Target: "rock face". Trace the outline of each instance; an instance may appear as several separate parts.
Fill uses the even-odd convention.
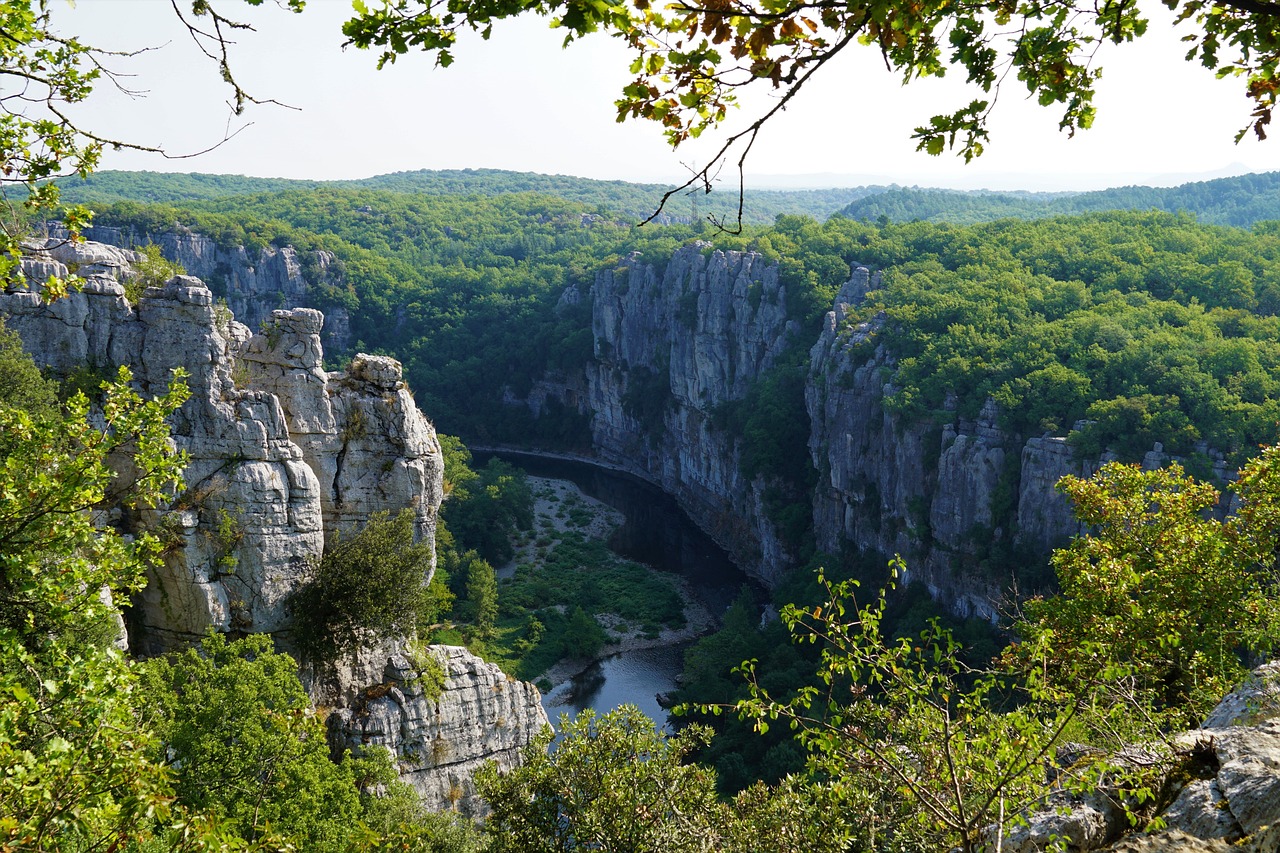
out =
[[[798,332],[798,324],[787,318],[785,290],[779,281],[777,268],[755,253],[709,251],[709,244],[697,244],[677,250],[663,271],[641,262],[637,255],[629,256],[618,269],[599,273],[590,291],[595,359],[587,368],[587,392],[580,404],[592,414],[591,429],[594,449],[602,461],[654,482],[676,498],[696,522],[715,537],[748,573],[769,584],[777,581],[791,560],[764,510],[764,482],[747,480],[742,474],[734,438],[714,425],[712,415],[717,404],[740,399]]]
[[[158,532],[167,546],[163,561],[135,602],[130,642],[136,651],[153,654],[190,644],[208,631],[272,634],[288,649],[291,594],[310,578],[327,539],[380,511],[412,510],[417,537],[433,543],[442,490],[443,463],[436,433],[406,391],[398,361],[358,354],[345,374],[322,371],[321,314],[311,309],[274,310],[263,333],[255,336],[216,305],[201,280],[183,275],[145,291],[136,306],[128,303],[118,276],[126,275],[134,253],[90,243],[59,247],[57,259],[43,252],[23,263],[29,279],[67,274],[67,262],[89,277],[82,291],[47,305],[29,290],[0,294],[0,313],[38,362],[60,375],[127,365],[144,396],[164,391],[175,367],[185,369],[191,397],[171,418],[174,448],[187,454],[186,487],[170,506],[147,510],[124,522]],[[494,752],[506,762],[547,722],[533,686],[507,682],[498,671],[459,650],[443,650],[448,678],[440,701],[410,703],[388,745],[395,749],[403,771],[424,794],[449,790]],[[337,718],[354,722],[393,680],[403,697],[412,697],[416,675],[403,656],[403,640],[392,639],[363,649],[327,672],[303,672],[315,701],[336,709]],[[423,741],[453,737],[448,764],[419,749]],[[501,732],[490,737],[475,734],[500,717]]]
[[[1209,714],[1201,728],[1181,734],[1172,740],[1182,753],[1180,759],[1167,763],[1164,804],[1154,815],[1165,822],[1162,831],[1134,835],[1123,810],[1105,791],[1073,797],[1060,793],[1050,798],[1049,808],[1031,815],[1026,825],[1014,828],[1003,838],[1002,849],[1008,853],[1029,853],[1052,849],[1054,837],[1070,851],[1181,851],[1185,853],[1240,851],[1275,853],[1280,848],[1280,661],[1258,668],[1244,685],[1228,696]]]
[[[1023,438],[1003,431],[994,402],[971,421],[957,418],[946,424],[903,422],[884,406],[895,361],[874,339],[883,317],[854,325],[852,308],[880,283],[867,268],[857,267],[839,293],[811,352],[805,395],[809,454],[819,479],[811,500],[819,549],[838,555],[846,547],[906,556],[911,577],[959,614],[992,618],[1007,577],[974,575],[994,543],[1039,559],[1078,531],[1068,501],[1053,486],[1065,474],[1089,475],[1099,462],[1078,459],[1062,437]],[[585,369],[585,393],[579,380],[546,381],[526,402],[535,413],[549,395],[590,416],[593,451],[600,460],[658,484],[729,551],[739,565],[767,585],[776,584],[792,561],[765,509],[767,483],[742,476],[738,440],[716,424],[716,408],[741,398],[789,345],[804,344],[797,322],[787,319],[786,296],[776,267],[752,253],[710,252],[707,243],[678,249],[664,271],[630,257],[617,269],[600,272],[590,292],[595,357]],[[583,295],[571,287],[561,302],[577,302]]]
[[[821,479],[814,495],[814,518],[819,547],[835,554],[845,543],[886,554],[901,553],[906,557],[911,579],[923,581],[935,597],[960,614],[993,618],[995,603],[1008,577],[977,578],[956,573],[957,563],[982,557],[978,549],[1011,539],[1040,555],[1078,531],[1068,501],[1052,487],[1065,474],[1089,475],[1098,463],[1077,459],[1063,439],[1047,437],[1025,441],[1000,429],[998,408],[991,401],[973,422],[958,418],[939,428],[930,423],[904,423],[882,403],[894,390],[889,380],[896,363],[874,339],[884,317],[854,324],[850,309],[877,284],[869,270],[859,267],[842,289],[812,350],[806,401],[812,427],[810,450]]]
[[[353,345],[347,308],[326,303],[316,286],[323,285],[346,289],[340,266],[331,253],[324,251],[300,253],[291,247],[268,246],[256,251],[241,246],[227,247],[208,237],[178,226],[154,233],[106,226],[94,226],[84,231],[84,236],[90,240],[127,250],[150,244],[159,246],[164,257],[183,266],[188,273],[205,281],[216,297],[223,298],[234,315],[252,329],[258,329],[274,310],[302,307],[324,307],[326,322],[322,335],[324,346],[333,351],[348,352]]]
[[[548,723],[537,687],[508,677],[495,665],[486,663],[461,647],[438,646],[424,653],[433,655],[445,674],[443,686],[432,696],[425,691],[414,665],[401,653],[388,658],[379,684],[365,690],[355,703],[332,714],[328,724],[341,745],[351,748],[371,744],[382,745],[408,760],[401,763],[401,778],[413,786],[428,809],[439,811],[453,809],[471,816],[481,816],[486,808],[476,794],[471,779],[474,772],[487,761],[495,761],[502,772],[519,765],[520,752]]]

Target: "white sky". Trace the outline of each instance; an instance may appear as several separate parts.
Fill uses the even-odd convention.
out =
[[[615,123],[613,101],[628,76],[624,46],[607,37],[590,38],[561,51],[561,38],[541,19],[500,22],[489,42],[471,38],[458,47],[454,66],[437,70],[425,56],[411,56],[378,73],[373,52],[341,49],[341,23],[349,14],[349,0],[310,0],[304,14],[222,0],[222,13],[255,23],[257,31],[240,35],[233,62],[240,82],[258,97],[273,98],[299,107],[251,106],[239,135],[211,153],[180,161],[131,152],[107,152],[101,168],[241,174],[289,178],[340,179],[419,169],[494,168],[634,181],[669,180],[685,174],[681,162],[699,162],[697,148],[672,153],[652,122]],[[931,115],[970,101],[958,78],[899,85],[873,50],[860,48],[821,72],[785,113],[764,129],[748,164],[748,184],[847,185],[888,182],[973,188],[1080,189],[1136,183],[1168,184],[1228,174],[1280,169],[1280,140],[1231,142],[1249,113],[1239,80],[1216,81],[1210,72],[1182,60],[1185,49],[1168,23],[1152,23],[1152,34],[1134,44],[1103,51],[1096,126],[1070,140],[1057,131],[1058,114],[1026,100],[1015,81],[1005,88],[986,155],[968,167],[952,155],[934,158],[915,152],[909,133]],[[200,150],[222,138],[230,115],[215,66],[196,51],[165,0],[80,0],[73,8],[54,2],[55,23],[94,45],[122,50],[164,46],[118,66],[135,75],[127,84],[149,92],[143,99],[125,99],[104,83],[78,115],[98,131],[179,154]]]

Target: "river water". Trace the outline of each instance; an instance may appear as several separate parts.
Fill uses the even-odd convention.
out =
[[[653,485],[626,474],[577,461],[506,452],[492,454],[476,452],[476,465],[482,465],[493,454],[526,470],[530,475],[572,481],[583,493],[617,509],[626,520],[610,539],[609,547],[621,556],[685,578],[695,597],[718,619],[733,602],[749,579],[732,562],[725,552],[693,523],[672,498]],[[574,716],[588,707],[601,714],[625,703],[636,705],[660,725],[666,725],[667,713],[656,701],[656,694],[673,690],[683,666],[684,645],[621,652],[598,662],[576,677],[567,696],[558,690],[544,699],[550,719],[557,724],[560,713]]]

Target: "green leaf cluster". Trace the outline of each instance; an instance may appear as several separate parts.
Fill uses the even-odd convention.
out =
[[[431,603],[429,588],[434,562],[433,542],[415,540],[415,514],[408,508],[393,516],[385,511],[373,514],[358,532],[336,535],[315,568],[314,578],[295,592],[291,605],[300,646],[318,661],[333,661],[371,637],[409,636],[416,628]]]

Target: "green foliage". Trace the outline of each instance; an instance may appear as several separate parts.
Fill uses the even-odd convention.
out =
[[[96,172],[84,179],[67,179],[59,182],[63,199],[80,204],[103,204],[127,201],[149,203],[194,203],[227,197],[248,197],[280,192],[336,189],[375,190],[408,195],[476,197],[534,193],[586,206],[585,210],[604,211],[633,221],[650,216],[668,186],[486,169],[458,170],[422,170],[382,175],[360,180],[323,182],[222,175],[111,171]],[[883,191],[883,186],[792,191],[747,189],[744,220],[753,224],[770,224],[778,214],[795,214],[823,218],[865,194]],[[706,216],[726,217],[732,214],[738,199],[733,193],[714,192],[686,202],[679,198],[669,203],[661,222],[701,223]],[[365,223],[377,222],[395,214],[383,207],[356,213]]]
[[[25,194],[20,215],[9,204],[0,231],[0,281],[7,285],[21,282],[20,255],[28,218],[36,221],[59,210],[59,188],[45,179],[67,174],[86,176],[96,167],[104,144],[120,144],[81,129],[67,115],[90,96],[102,70],[106,52],[60,34],[52,20],[48,4],[31,0],[6,0],[0,4],[0,29],[7,35],[0,44],[0,67],[7,78],[22,81],[23,94],[0,122],[0,161],[7,165],[0,179],[0,193],[13,201]],[[90,222],[92,215],[85,207],[63,207],[60,212],[73,237]],[[66,281],[53,277],[42,283],[49,298],[59,298],[77,283],[74,277]]]
[[[116,382],[107,386],[99,427],[90,426],[84,396],[73,397],[64,413],[37,406],[30,412],[0,404],[0,804],[0,846],[17,850],[75,851],[157,840],[171,849],[187,849],[215,836],[209,822],[173,805],[169,775],[151,757],[156,743],[135,710],[140,704],[133,667],[109,645],[119,627],[119,612],[113,605],[141,587],[147,565],[159,552],[159,543],[145,532],[128,539],[113,529],[95,529],[89,510],[109,500],[135,507],[152,506],[179,483],[184,456],[171,452],[165,419],[187,396],[179,377],[165,397],[145,402],[129,387],[130,375],[122,369]],[[127,452],[138,475],[128,494],[120,493],[106,458]]]
[[[242,837],[252,841],[270,834],[295,840],[308,850],[335,851],[348,850],[362,809],[357,783],[362,769],[349,757],[338,763],[331,762],[323,725],[316,719],[297,676],[297,666],[291,657],[274,652],[269,637],[258,635],[229,643],[223,635],[211,634],[195,649],[146,662],[141,683],[154,710],[154,727],[163,745],[155,750],[154,759],[174,767],[178,800],[191,808],[216,815]]]
[[[136,305],[144,291],[149,287],[161,287],[175,276],[187,274],[185,268],[180,264],[166,260],[159,245],[149,243],[134,249],[142,256],[132,263],[134,276],[125,283],[125,296],[132,303]]]
[[[585,7],[562,1],[541,4],[458,2],[444,10],[428,2],[406,2],[394,6],[360,5],[342,29],[353,45],[377,49],[379,69],[409,52],[426,51],[443,67],[452,64],[459,31],[469,28],[488,35],[496,21],[535,11],[566,33],[565,44],[601,30],[624,40],[630,49],[630,78],[616,102],[618,121],[636,117],[658,123],[672,148],[721,125],[743,90],[773,91],[777,100],[719,148],[711,163],[692,177],[685,187],[709,185],[720,162],[736,144],[745,158],[761,126],[783,109],[815,71],[846,49],[871,49],[905,82],[955,72],[966,80],[967,92],[953,111],[933,116],[914,131],[918,149],[935,156],[956,147],[966,162],[982,154],[989,136],[988,123],[1003,81],[1017,79],[1040,105],[1060,112],[1059,127],[1070,135],[1093,124],[1095,87],[1103,72],[1095,61],[1097,45],[1107,40],[1119,46],[1145,36],[1149,22],[1137,7],[1060,6],[1025,3],[1013,6],[992,0],[937,0],[909,5],[893,2],[866,2],[846,7],[740,2],[727,17],[723,10],[608,3]],[[1264,140],[1278,88],[1273,57],[1277,47],[1270,9],[1249,3],[1214,5],[1204,0],[1171,0],[1170,6],[1191,45],[1185,59],[1198,61],[1220,77],[1239,77],[1252,112],[1245,128]]]
[[[31,357],[23,350],[21,340],[15,332],[6,329],[3,318],[0,318],[0,373],[5,379],[0,385],[0,408],[11,408],[24,410],[32,417],[38,420],[54,415],[58,406],[57,385],[45,379]]]
[[[1201,223],[1249,228],[1260,221],[1280,219],[1280,173],[1271,172],[1198,182],[1170,188],[1132,186],[1080,193],[1004,193],[907,188],[891,188],[884,192],[867,195],[840,211],[841,216],[871,222],[882,216],[894,222],[922,220],[960,224],[988,222],[1011,217],[1030,219],[1061,215],[1116,210],[1158,210],[1170,213],[1191,212]]]
[[[444,666],[437,655],[429,648],[417,640],[411,640],[407,645],[406,651],[413,666],[418,675],[418,684],[427,698],[431,700],[438,698],[443,689],[447,676]]]
[[[493,810],[487,822],[495,851],[587,850],[591,849],[706,850],[707,818],[723,809],[715,798],[713,778],[707,769],[682,763],[685,755],[705,741],[705,732],[691,727],[672,739],[657,733],[652,722],[634,706],[625,706],[597,718],[589,709],[573,720],[561,718],[561,744],[552,752],[547,752],[553,736],[548,730],[522,752],[523,764],[514,771],[499,775],[490,764],[476,775],[477,788]]]
[[[1219,497],[1211,486],[1190,480],[1177,465],[1154,472],[1112,463],[1087,480],[1066,476],[1059,487],[1072,498],[1078,518],[1093,531],[1055,553],[1053,561],[1061,592],[1052,598],[1029,601],[1016,630],[1025,642],[1014,650],[1025,669],[1033,658],[1065,692],[1103,667],[1126,670],[1134,700],[1168,722],[1167,726],[1194,725],[1246,672],[1248,656],[1270,652],[1280,641],[1280,613],[1270,568],[1278,532],[1273,518],[1280,494],[1273,486],[1278,454],[1272,447],[1241,473],[1249,512],[1224,523],[1206,515]]]
[[[1280,365],[1276,316],[1256,310],[1273,302],[1267,268],[1280,246],[1273,236],[1199,226],[1184,216],[1120,213],[1026,223],[1009,221],[965,229],[919,223],[876,229],[831,219],[823,229],[859,241],[861,262],[884,266],[883,283],[858,310],[857,321],[885,311],[885,324],[853,353],[853,366],[883,344],[896,360],[887,407],[909,419],[975,417],[990,397],[999,402],[1002,425],[1025,436],[1067,432],[1078,420],[1094,416],[1097,422],[1076,438],[1084,449],[1115,449],[1134,460],[1160,440],[1172,451],[1190,451],[1199,439],[1241,461],[1260,444],[1275,440],[1280,390],[1271,385],[1271,364]],[[1248,289],[1222,281],[1223,269],[1247,271]]]
[[[461,548],[475,551],[492,564],[502,564],[512,557],[511,537],[516,531],[529,529],[533,522],[533,500],[524,471],[493,457],[479,473],[469,470],[470,452],[462,448],[459,452],[452,449],[446,454],[445,477],[450,486],[450,497],[441,510],[441,515]]]
[[[493,810],[486,824],[494,851],[658,850],[675,852],[709,850],[793,853],[843,850],[844,821],[834,809],[821,808],[819,791],[791,785],[772,791],[757,786],[729,805],[716,798],[714,773],[696,764],[684,763],[688,754],[706,742],[707,730],[693,726],[670,738],[657,731],[652,721],[632,705],[598,716],[588,709],[573,720],[562,718],[560,740],[555,750],[547,752],[553,736],[549,730],[524,750],[522,766],[502,775],[490,764],[476,774],[477,787]]]
[[[498,613],[498,589],[496,577],[492,566],[486,561],[475,556],[474,552],[469,552],[463,557],[467,565],[466,574],[466,606],[469,617],[479,634],[484,637],[492,633]]]
[[[1027,671],[1019,681],[999,669],[971,670],[960,661],[960,647],[950,632],[933,620],[919,634],[893,637],[883,631],[888,606],[885,589],[871,605],[859,607],[853,596],[855,583],[829,584],[820,577],[828,593],[822,605],[785,607],[782,618],[798,639],[820,646],[819,681],[799,688],[791,697],[778,697],[763,680],[755,660],[742,664],[751,694],[731,707],[765,733],[779,721],[788,724],[808,753],[810,774],[829,781],[845,807],[858,814],[856,848],[891,851],[954,849],[976,851],[988,849],[987,828],[1017,821],[1047,795],[1044,767],[1089,707],[1088,683],[1066,698]],[[1087,761],[1063,770],[1057,784],[1089,786],[1097,782],[1107,765]],[[1133,792],[1146,780],[1130,780]],[[718,706],[703,706],[702,711],[719,711]],[[1016,689],[1019,701],[1007,702]]]
[[[622,399],[623,410],[631,417],[638,421],[651,442],[660,440],[665,433],[665,415],[673,399],[669,364],[663,363],[657,371],[641,365],[632,367],[627,374],[627,386]]]
[[[32,652],[45,648],[64,648],[82,630],[112,617],[115,610],[99,597],[103,587],[122,599],[141,587],[143,567],[159,553],[160,543],[146,532],[129,540],[94,528],[87,511],[108,502],[133,507],[153,506],[165,491],[178,485],[186,455],[171,450],[164,418],[189,396],[179,372],[167,396],[145,402],[130,388],[131,374],[124,367],[105,391],[100,429],[90,425],[87,401],[80,395],[69,400],[64,415],[34,419],[23,410],[0,408],[0,543],[0,628]],[[115,453],[128,453],[138,473],[122,489],[105,460]]]
[[[393,517],[386,512],[375,513],[358,533],[336,536],[317,567],[314,579],[296,592],[292,605],[301,646],[320,660],[331,660],[355,647],[369,633],[382,636],[406,635],[412,632],[429,603],[428,576],[432,569],[433,548],[430,542],[414,542],[414,514],[407,508]]]

